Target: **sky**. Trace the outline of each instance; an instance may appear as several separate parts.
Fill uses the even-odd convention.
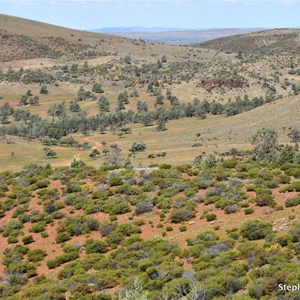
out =
[[[197,29],[220,28],[300,28],[300,0],[0,0],[0,13],[27,18],[57,25],[78,29],[96,29],[106,27],[129,27],[134,26]]]

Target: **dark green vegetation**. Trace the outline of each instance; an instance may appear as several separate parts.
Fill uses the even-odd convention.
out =
[[[256,147],[254,152],[243,156],[226,159],[210,154],[200,164],[171,166],[167,164],[146,171],[136,171],[132,168],[109,170],[118,166],[112,165],[97,169],[85,166],[83,162],[72,163],[72,167],[51,168],[49,164],[45,166],[29,165],[17,174],[7,171],[0,174],[1,182],[1,216],[4,221],[0,227],[1,243],[4,247],[2,263],[4,274],[0,289],[2,299],[44,299],[44,293],[51,299],[65,299],[68,293],[71,299],[186,299],[231,299],[233,294],[235,299],[269,299],[279,296],[278,283],[293,284],[300,280],[298,266],[294,263],[299,259],[300,223],[294,221],[295,216],[292,212],[284,225],[276,227],[276,214],[299,205],[299,163],[294,162],[300,154],[293,147],[289,148],[291,160],[281,164],[280,158],[289,146],[277,148],[276,133],[264,128],[253,137]],[[274,141],[267,140],[258,141],[261,135],[266,135]],[[271,157],[265,143],[274,147]],[[255,214],[255,218],[244,221],[244,216]],[[269,208],[268,216],[263,216],[262,209]],[[296,296],[281,292],[288,299]],[[279,195],[284,192],[285,203]],[[217,221],[220,225],[211,227]]]
[[[131,110],[126,111],[124,104],[129,104],[127,97],[123,99],[123,95],[121,92],[118,99],[118,104],[113,112],[106,114],[102,111],[109,111],[109,103],[100,96],[99,103],[99,108],[101,113],[95,116],[89,116],[85,113],[81,113],[70,116],[66,116],[66,110],[65,103],[55,104],[49,108],[48,115],[54,118],[42,118],[38,115],[34,115],[23,109],[13,109],[8,102],[4,103],[0,108],[0,121],[4,126],[0,128],[0,135],[5,137],[5,135],[18,136],[31,139],[39,139],[48,138],[58,140],[70,134],[80,132],[85,135],[98,131],[102,134],[109,130],[115,134],[118,130],[122,134],[130,133],[130,130],[123,128],[130,123],[140,123],[146,126],[151,126],[156,123],[157,125],[156,131],[162,131],[166,130],[166,122],[169,120],[196,117],[200,119],[204,119],[209,115],[220,115],[224,114],[227,117],[239,114],[253,109],[271,101],[267,99],[257,98],[250,100],[245,96],[244,99],[237,98],[235,102],[230,102],[224,105],[217,102],[200,101],[199,99],[194,99],[193,103],[181,104],[177,98],[170,93],[166,97],[170,102],[171,108],[158,107],[149,112],[145,101],[138,106],[138,113]],[[81,89],[76,100],[83,101],[94,97],[94,95]],[[80,111],[80,106],[75,102],[71,102],[70,107],[70,111],[75,113]],[[27,103],[23,105],[30,104],[22,97],[21,101]],[[145,103],[144,108],[141,107]],[[93,100],[96,100],[96,95]]]

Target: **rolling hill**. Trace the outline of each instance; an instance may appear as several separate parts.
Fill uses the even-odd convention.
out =
[[[244,35],[239,35],[228,37],[221,38],[199,44],[198,47],[211,49],[218,50],[226,52],[231,52],[256,53],[266,54],[275,53],[285,52],[298,53],[300,52],[300,29],[275,29],[271,30],[268,30],[251,33]]]
[[[106,56],[124,56],[128,54],[144,58],[159,56],[165,54],[169,54],[172,58],[176,55],[179,57],[184,55],[187,51],[185,48],[171,46],[166,48],[161,45],[144,42],[107,34],[75,30],[26,19],[0,14],[0,39],[1,43],[0,50],[0,61],[6,61],[43,58],[48,58],[58,60],[64,60],[68,61],[89,59]]]

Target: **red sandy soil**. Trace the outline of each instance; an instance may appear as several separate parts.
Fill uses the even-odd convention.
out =
[[[299,220],[300,207],[285,208],[281,211],[276,211],[269,207],[258,207],[253,204],[249,206],[254,208],[254,213],[250,215],[245,215],[243,209],[233,214],[225,214],[221,209],[215,209],[213,204],[210,205],[198,204],[195,218],[183,224],[173,224],[167,221],[161,222],[156,208],[150,213],[134,217],[133,221],[141,219],[146,223],[140,227],[142,231],[141,236],[144,239],[162,238],[162,231],[166,231],[166,226],[171,226],[174,230],[167,232],[165,239],[176,242],[182,247],[187,247],[186,238],[194,238],[200,233],[206,230],[215,230],[214,227],[219,226],[218,234],[222,237],[227,236],[226,229],[239,228],[244,221],[248,219],[261,219],[273,222],[276,229],[284,222],[289,225],[288,215],[296,215],[295,221]],[[63,266],[61,266],[53,270],[49,270],[45,262],[63,253],[61,244],[56,244],[55,239],[59,220],[55,220],[52,225],[48,223],[46,230],[49,235],[47,238],[42,238],[40,233],[33,233],[28,231],[32,227],[32,223],[25,223],[23,229],[24,235],[32,235],[34,239],[33,243],[28,246],[32,249],[42,249],[47,252],[47,256],[37,269],[38,275],[46,275],[49,277],[55,278]],[[272,190],[276,201],[281,206],[285,207],[285,199],[299,194],[294,192],[284,193],[279,193],[280,187]],[[101,234],[97,231],[87,235],[75,236],[68,242],[75,243],[84,244],[87,238],[101,239]],[[33,196],[29,204],[29,210],[42,210],[42,206],[37,203],[40,200],[34,191]],[[200,218],[204,210],[217,214],[217,220],[210,222]],[[14,247],[12,245],[7,244],[6,238],[0,237],[0,259],[2,258],[4,249]],[[101,222],[109,220],[109,215],[102,212],[89,215]],[[4,217],[0,219],[0,226],[7,224],[12,218],[13,210],[5,213]],[[67,215],[84,215],[83,210],[74,210],[74,214],[70,214],[71,207],[66,207],[61,211]],[[132,216],[132,212],[117,217],[119,223],[125,223],[129,221],[129,216]],[[62,187],[59,181],[56,180],[51,182],[48,188],[52,189],[57,188],[61,193]],[[179,232],[179,227],[183,225],[187,226],[187,231],[183,232]],[[246,192],[251,197],[255,197],[255,192]],[[156,228],[157,223],[163,223],[163,228]],[[199,190],[199,195],[204,195],[207,191],[203,190]],[[188,261],[183,264],[188,269],[191,267]],[[0,274],[3,274],[4,268],[0,264]],[[85,255],[85,251],[81,251],[81,256]],[[285,221],[279,220],[286,217]],[[148,224],[151,220],[154,224]],[[168,216],[164,219],[168,220]],[[131,210],[134,211],[134,206]]]

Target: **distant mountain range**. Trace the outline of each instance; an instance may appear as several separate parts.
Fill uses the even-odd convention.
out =
[[[172,28],[156,27],[148,28],[146,27],[137,26],[133,27],[110,27],[98,29],[88,30],[92,32],[109,33],[128,33],[139,32],[156,33],[174,31],[181,31],[186,30],[188,29],[178,28]]]
[[[171,44],[194,44],[203,42],[211,40],[218,38],[242,34],[251,33],[257,31],[264,30],[260,28],[249,28],[245,29],[233,28],[221,28],[213,29],[195,30],[189,29],[171,28],[153,27],[155,28],[135,27],[114,27],[112,28],[106,28],[91,30],[93,32],[109,33],[110,34],[136,39],[142,39],[146,41],[162,43]]]

